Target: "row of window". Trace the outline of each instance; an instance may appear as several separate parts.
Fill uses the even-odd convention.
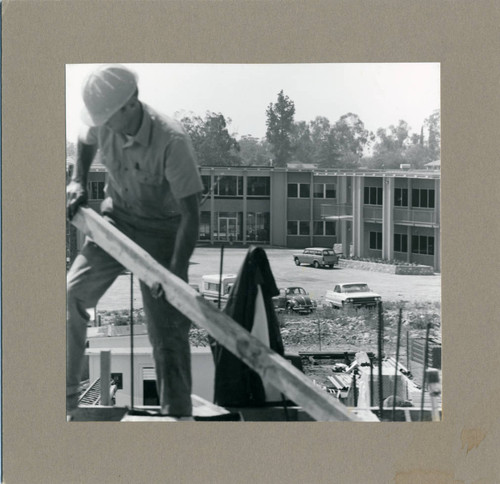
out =
[[[215,177],[214,187],[210,186],[210,176],[202,176],[205,195],[212,188],[216,197],[243,197],[243,176],[227,176]],[[264,197],[270,197],[270,177],[247,177],[247,196]],[[435,189],[411,189],[412,207],[417,208],[435,208]],[[336,189],[335,184],[315,183],[313,187],[313,198],[336,199]],[[383,205],[383,191],[381,187],[364,187],[364,204],[371,205]],[[310,198],[310,184],[304,183],[289,183],[287,193],[288,198]],[[103,199],[105,183],[101,181],[89,181],[88,186],[89,200],[96,200]],[[398,207],[408,207],[409,195],[407,188],[396,188],[394,205]]]
[[[435,190],[431,189],[412,189],[412,207],[423,208],[435,208]],[[395,206],[408,207],[408,189],[404,188],[395,188],[395,199],[394,204]]]
[[[413,208],[435,208],[435,189],[411,189],[411,200]],[[383,205],[383,191],[381,187],[364,187],[364,204],[373,205]],[[408,207],[409,195],[409,190],[406,188],[395,188],[395,196],[394,205],[400,207]]]
[[[430,255],[434,255],[434,236],[416,235],[412,235],[411,242],[411,252],[415,254]],[[394,234],[394,251],[397,252],[408,253],[408,234]],[[382,250],[382,232],[371,231],[369,237],[369,248],[373,250]]]
[[[243,184],[243,176],[215,176],[214,179],[213,186],[211,180],[211,176],[207,175],[202,175],[202,180],[204,188],[204,194],[207,194],[213,191],[214,197],[243,197],[244,193]],[[247,191],[246,195],[252,197],[270,197],[270,177],[255,177],[249,176],[247,179]]]
[[[318,236],[335,236],[336,232],[336,227],[335,222],[329,221],[313,221],[313,235]],[[311,227],[309,221],[287,221],[287,235],[302,235],[309,236]]]
[[[288,183],[287,188],[287,194],[288,198],[310,198],[310,193],[311,185],[308,183]],[[313,183],[313,198],[325,198],[332,199],[336,198],[336,188],[335,184],[327,183]]]
[[[204,195],[213,191],[214,197],[244,197],[243,176],[215,176],[213,184],[211,176],[207,175],[202,175],[202,179],[204,188]],[[252,197],[270,197],[270,177],[261,176],[257,177],[248,176],[246,195]],[[310,198],[311,194],[311,185],[308,183],[288,183],[287,188],[287,194],[289,198]],[[313,198],[321,198],[332,199],[336,198],[336,188],[335,184],[327,183],[315,183],[313,186]]]

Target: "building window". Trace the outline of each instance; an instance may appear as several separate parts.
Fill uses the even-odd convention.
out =
[[[370,234],[370,243],[369,248],[373,250],[382,250],[382,232],[375,232],[371,231]]]
[[[211,220],[211,212],[207,211],[202,211],[200,214],[199,240],[210,240]]]
[[[247,232],[246,236],[248,241],[269,241],[270,225],[270,212],[256,212],[258,213],[248,212],[247,215]]]
[[[316,198],[324,198],[324,184],[321,184],[315,183],[313,187],[313,197]]]
[[[111,379],[116,383],[118,391],[119,390],[123,389],[123,373],[111,373]]]
[[[104,199],[104,192],[105,182],[101,181],[90,181],[88,184],[88,192],[89,200],[100,200]]]
[[[217,176],[217,184],[214,191],[216,197],[243,197],[243,176]]]
[[[310,235],[310,222],[308,221],[288,221],[287,224],[287,234],[290,235]]]
[[[395,191],[395,200],[394,202],[395,206],[406,207],[408,206],[408,189],[406,188],[396,188]]]
[[[297,235],[298,233],[298,221],[288,221],[287,224],[287,235]]]
[[[300,198],[309,198],[310,196],[310,185],[308,184],[301,184],[303,183],[299,184],[299,188]]]
[[[310,196],[310,186],[309,184],[299,183],[288,183],[288,197],[291,198],[309,198]]]
[[[314,221],[313,224],[313,234],[317,236],[334,236],[335,234],[335,222],[329,221]]]
[[[262,177],[249,176],[247,179],[247,196],[261,196],[270,197],[270,177]]]
[[[310,235],[310,222],[308,221],[299,221],[299,235]]]
[[[426,236],[412,235],[412,253],[418,254],[429,255],[434,255],[434,236]]]
[[[408,241],[408,236],[405,234],[394,234],[394,251],[397,252],[404,252],[404,253],[408,252],[408,247],[407,249]]]
[[[325,184],[325,198],[336,198],[336,188],[335,184]]]
[[[209,175],[202,175],[201,177],[203,185],[203,195],[205,195],[209,193],[211,189],[211,176]]]
[[[373,205],[383,205],[383,193],[381,187],[364,187],[364,204]]]
[[[435,208],[435,189],[412,189],[412,207],[419,208]]]
[[[214,217],[214,232],[213,236],[215,240],[232,242],[238,240],[242,240],[243,230],[242,232],[243,212],[215,212]]]
[[[330,236],[332,236],[336,235],[336,223],[334,222],[329,221],[325,221],[325,235]]]
[[[336,198],[336,188],[335,184],[331,184],[315,183],[313,189],[313,197],[316,198]]]

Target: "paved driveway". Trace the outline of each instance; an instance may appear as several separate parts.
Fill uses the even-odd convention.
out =
[[[317,269],[307,266],[296,267],[291,256],[296,251],[289,249],[265,249],[278,287],[299,285],[304,287],[316,300],[321,301],[327,289],[331,288],[336,282],[367,282],[372,290],[380,294],[385,301],[431,302],[441,302],[441,278],[440,274],[428,276],[410,276],[389,274],[344,268],[326,269]],[[196,248],[191,261],[189,272],[190,282],[199,284],[203,275],[208,274],[218,274],[220,265],[220,248]],[[97,309],[125,309],[130,307],[130,280],[128,276],[120,276],[115,283],[101,300]],[[226,247],[224,251],[223,269],[225,273],[237,273],[246,255],[246,249]],[[134,308],[143,307],[137,280],[134,285]]]

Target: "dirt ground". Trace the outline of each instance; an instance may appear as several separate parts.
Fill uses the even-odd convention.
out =
[[[379,293],[384,301],[396,302],[403,301],[410,303],[441,303],[441,274],[422,276],[410,276],[389,274],[345,268],[323,269],[317,269],[307,266],[296,267],[291,256],[297,251],[290,249],[265,249],[278,287],[295,286],[302,286],[321,304],[326,290],[332,288],[336,282],[367,282],[372,291]],[[218,274],[220,267],[221,248],[209,248],[203,247],[196,249],[191,260],[189,271],[190,282],[200,284],[202,276],[208,274]],[[120,276],[98,304],[98,309],[107,310],[126,309],[130,307],[130,276]],[[237,273],[245,257],[247,250],[242,248],[233,248],[228,247],[224,248],[223,267],[224,273]],[[134,280],[134,307],[139,309],[142,305],[138,281]]]

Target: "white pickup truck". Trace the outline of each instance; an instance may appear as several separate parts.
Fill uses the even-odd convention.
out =
[[[374,308],[381,301],[381,297],[378,293],[371,292],[367,284],[362,282],[351,282],[349,283],[340,283],[336,285],[333,290],[328,290],[325,294],[324,305],[336,308],[359,308],[363,307]]]
[[[206,275],[202,276],[202,286],[200,291],[204,298],[215,303],[218,303],[219,295],[219,289],[222,279],[222,286],[220,289],[220,295],[222,308],[226,304],[233,285],[237,278],[237,274],[222,274],[222,278],[219,274],[215,274],[211,275]]]

